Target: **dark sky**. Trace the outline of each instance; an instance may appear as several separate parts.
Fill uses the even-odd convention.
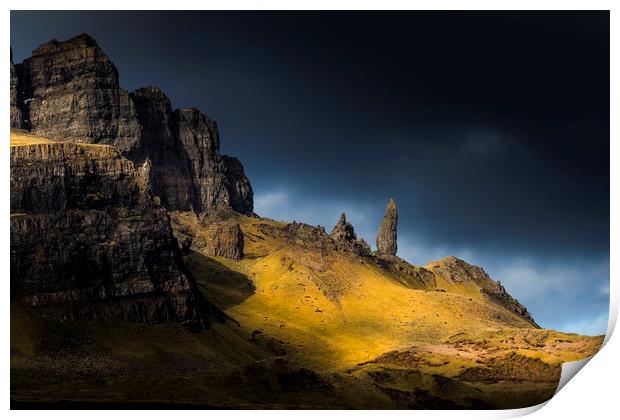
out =
[[[529,308],[538,322],[545,327],[597,334],[606,330],[609,283],[609,12],[424,12],[410,13],[164,12],[11,12],[11,42],[15,62],[25,59],[36,46],[54,37],[62,41],[85,31],[95,38],[119,69],[122,87],[130,90],[147,85],[160,86],[176,107],[196,106],[219,122],[223,152],[240,157],[255,188],[257,213],[267,217],[332,226],[344,210],[360,234],[372,244],[385,204],[392,195],[399,205],[399,255],[419,265],[452,254],[483,266]]]

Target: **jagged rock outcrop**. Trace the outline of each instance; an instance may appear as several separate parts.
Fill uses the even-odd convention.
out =
[[[11,64],[11,126],[26,129],[36,134],[55,140],[112,145],[126,157],[139,165],[148,159],[152,162],[151,190],[168,210],[210,212],[222,207],[229,207],[243,214],[253,214],[253,191],[238,159],[221,155],[217,124],[196,109],[173,110],[169,100],[160,89],[151,87],[141,88],[129,94],[119,86],[118,70],[93,39],[86,33],[64,42],[53,40],[35,49],[31,57],[16,65]]]
[[[427,266],[432,272],[449,282],[456,284],[472,284],[478,287],[483,296],[493,302],[505,307],[522,318],[528,320],[533,326],[538,327],[531,315],[524,306],[511,296],[507,292],[500,282],[493,281],[483,268],[473,265],[453,256],[450,256],[438,261],[430,262]]]
[[[392,255],[396,255],[397,251],[397,231],[398,217],[396,204],[393,198],[391,198],[388,203],[376,239],[376,244],[378,253]]]
[[[242,214],[251,214],[253,210],[253,192],[249,181],[243,172],[243,167],[238,159],[220,155],[219,133],[216,122],[210,119],[195,108],[175,110],[174,115],[178,130],[178,137],[187,157],[194,195],[192,204],[195,210],[200,212],[215,211],[223,207],[229,206]]]
[[[43,143],[11,147],[11,244],[11,288],[12,300],[36,306],[51,316],[69,319],[88,319],[102,316],[119,318],[135,322],[194,321],[200,319],[200,306],[196,297],[194,286],[182,271],[182,263],[166,210],[157,206],[148,190],[150,161],[137,168],[110,146],[64,143]]]
[[[333,239],[338,242],[348,242],[353,241],[357,239],[354,230],[354,228],[351,223],[347,222],[345,213],[342,213],[337,223],[332,230],[330,234]]]
[[[323,226],[313,226],[305,223],[301,223],[294,221],[281,227],[277,227],[269,224],[260,224],[259,230],[266,235],[284,240],[292,247],[299,246],[310,249],[318,250],[325,254],[332,251],[351,252],[360,256],[366,256],[371,255],[370,246],[362,239],[357,239],[352,225],[346,221],[346,215],[342,214],[338,222],[329,235]]]
[[[326,253],[337,250],[337,246],[335,242],[326,232],[323,226],[314,226],[304,223],[294,221],[281,227],[264,223],[259,225],[259,231],[267,236],[280,239],[284,241],[291,247],[301,246],[305,248],[317,250]]]
[[[219,256],[235,260],[240,260],[243,256],[244,238],[243,233],[238,223],[231,221],[224,221],[216,223],[211,223],[202,229],[198,230],[191,244],[191,249],[205,255],[212,256]]]
[[[92,38],[84,34],[63,42],[53,40],[41,45],[32,52],[32,56],[16,67],[22,94],[22,110],[24,122],[23,127],[40,136],[56,140],[90,143],[101,143],[111,145],[123,153],[129,153],[137,147],[140,136],[140,126],[136,117],[135,108],[126,91],[120,88],[117,69]]]
[[[346,220],[346,213],[342,213],[337,223],[330,234],[331,238],[335,241],[339,249],[349,250],[359,255],[370,255],[371,251],[370,246],[362,239],[357,239],[353,225]]]
[[[312,248],[316,248],[325,251],[337,249],[336,245],[331,237],[326,232],[324,226],[314,226],[304,223],[293,221],[292,223],[288,223],[281,229],[279,229],[280,236],[286,240],[291,244]]]

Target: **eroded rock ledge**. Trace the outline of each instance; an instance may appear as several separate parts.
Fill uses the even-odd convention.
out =
[[[173,110],[169,100],[159,88],[151,87],[142,88],[130,93],[120,87],[118,70],[91,36],[83,34],[63,42],[53,40],[40,46],[22,63],[11,65],[11,127],[23,129],[52,140],[112,145],[125,157],[140,165],[149,159],[152,164],[150,190],[168,210],[207,212],[223,207],[229,207],[243,214],[253,214],[253,193],[251,185],[238,159],[220,154],[219,132],[215,122],[195,108]]]
[[[148,189],[149,161],[138,168],[110,146],[88,145],[69,143],[48,143],[11,147],[11,299],[34,306],[51,316],[64,319],[89,319],[103,316],[119,318],[135,322],[187,321],[200,319],[200,309],[192,284],[182,271],[182,263],[166,210],[156,205]]]

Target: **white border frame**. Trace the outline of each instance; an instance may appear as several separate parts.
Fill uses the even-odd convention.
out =
[[[21,10],[175,10],[177,5],[189,10],[237,10],[252,9],[275,10],[344,10],[365,9],[388,10],[610,10],[611,40],[610,75],[610,109],[611,113],[610,144],[611,186],[618,185],[620,166],[618,151],[618,58],[618,34],[620,2],[595,0],[585,1],[568,0],[562,1],[545,0],[499,1],[484,0],[464,1],[453,0],[419,1],[391,0],[376,1],[362,0],[324,0],[288,2],[281,0],[231,0],[226,2],[187,0],[180,4],[159,0],[152,0],[148,2],[109,0],[101,4],[73,0],[41,1],[10,1],[3,15],[2,48],[5,58],[9,58],[10,32],[10,9]],[[610,418],[617,412],[617,388],[620,348],[617,338],[609,340],[616,324],[618,309],[618,265],[619,260],[618,188],[610,188],[611,219],[610,224],[610,314],[605,346],[589,363],[589,367],[546,404],[518,410],[490,411],[397,411],[381,412],[380,415],[395,418],[448,418],[456,416],[460,419],[501,418],[521,416],[545,408],[534,415],[539,418],[582,418],[587,415],[596,418]],[[2,235],[5,239],[2,245],[2,257],[4,303],[1,326],[2,334],[6,341],[3,347],[2,386],[5,410],[9,410],[10,380],[10,353],[9,258],[9,221],[6,217],[1,220]],[[317,416],[332,418],[352,417],[370,419],[380,413],[373,411],[294,411],[272,410],[246,413],[260,420],[278,420],[294,416],[300,420],[315,420]],[[4,214],[9,214],[9,156],[8,146],[0,149],[1,174],[1,195],[6,198],[0,204]],[[11,411],[10,415],[16,418],[27,418],[44,415],[53,419],[81,419],[85,413],[79,410],[69,411],[58,410],[42,413],[27,411]],[[221,419],[235,419],[247,414],[242,411],[184,411],[183,416],[196,419],[214,415]],[[95,419],[106,419],[111,415],[104,411],[89,411],[87,415]],[[163,420],[172,414],[168,411],[151,411],[147,415]],[[5,66],[5,99],[9,94],[9,66]],[[144,414],[136,410],[118,412],[121,416],[132,417]],[[9,104],[6,100],[4,124],[9,125]],[[563,370],[563,379],[568,373],[567,366]],[[5,134],[9,131],[5,125]]]

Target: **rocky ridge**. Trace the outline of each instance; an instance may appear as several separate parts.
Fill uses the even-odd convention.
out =
[[[35,49],[31,57],[16,65],[11,62],[11,127],[25,129],[35,134],[54,140],[71,142],[104,144],[113,146],[125,157],[140,165],[148,159],[152,162],[150,189],[168,210],[193,210],[199,213],[211,211],[221,207],[230,207],[243,214],[251,214],[253,210],[253,191],[239,160],[220,154],[219,134],[216,123],[196,109],[173,110],[169,100],[160,89],[151,87],[142,88],[130,93],[120,87],[118,70],[91,36],[83,34],[63,42],[53,40]]]
[[[535,322],[532,316],[528,311],[526,307],[508,293],[503,285],[499,281],[491,288],[482,288],[481,291],[486,298],[503,306],[520,316],[531,321],[534,326],[539,327]]]
[[[532,324],[535,328],[540,328],[535,322],[532,316],[528,311],[527,308],[509,294],[501,283],[493,280],[491,278],[482,267],[472,265],[452,255],[441,260],[428,263],[426,268],[451,284],[458,285],[471,286],[479,290],[482,295],[488,300],[493,303],[501,305]]]
[[[370,246],[362,239],[358,239],[355,233],[353,225],[347,221],[345,213],[342,213],[337,223],[332,230],[330,234],[331,237],[336,243],[339,248],[347,250],[359,255],[370,255],[371,251]]]

